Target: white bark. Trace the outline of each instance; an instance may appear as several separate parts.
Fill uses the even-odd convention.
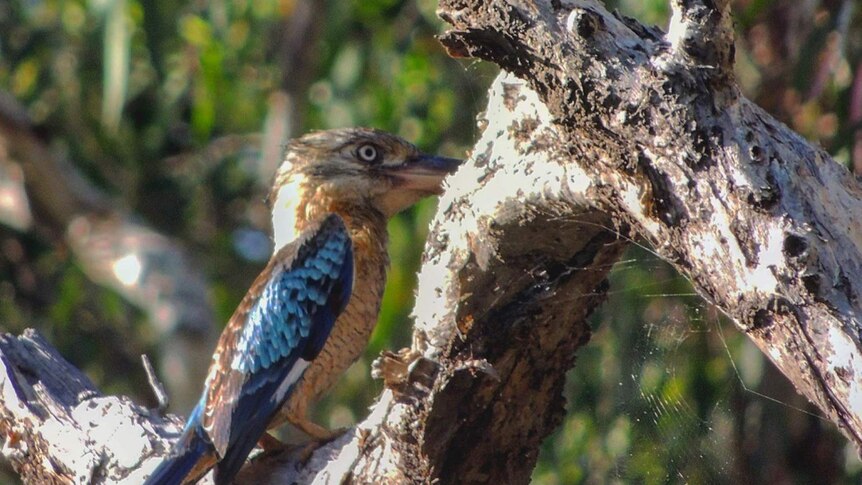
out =
[[[860,301],[856,284],[862,271],[862,206],[862,190],[846,169],[740,95],[733,81],[733,56],[726,2],[702,2],[674,2],[673,33],[667,37],[588,2],[493,2],[444,2],[443,15],[456,26],[442,40],[455,53],[476,55],[499,63],[527,81],[547,105],[569,151],[599,190],[590,199],[651,242],[658,252],[692,280],[699,292],[733,319],[811,401],[818,405],[857,445],[862,443],[862,358],[860,354]]]
[[[418,482],[433,481],[521,483],[528,481],[540,444],[564,416],[562,383],[579,347],[587,342],[590,328],[583,321],[605,296],[605,275],[631,236],[641,235],[764,350],[801,391],[824,411],[858,446],[862,441],[859,281],[862,266],[862,190],[844,168],[741,96],[733,83],[731,42],[726,3],[676,2],[671,37],[587,1],[441,1],[441,16],[454,26],[441,40],[453,54],[478,56],[498,63],[514,74],[501,74],[492,87],[481,135],[467,165],[450,179],[430,234],[420,275],[413,348],[381,357],[376,368],[388,387],[362,424],[318,450],[302,465],[285,455],[257,461],[243,471],[242,480],[265,483]]]

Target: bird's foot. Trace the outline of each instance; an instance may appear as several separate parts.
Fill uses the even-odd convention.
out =
[[[274,457],[286,453],[301,463],[307,462],[311,457],[314,451],[344,434],[348,428],[341,428],[331,431],[319,426],[318,436],[312,436],[312,440],[305,443],[297,444],[289,444],[281,441],[268,433],[266,433],[259,439],[257,444],[263,451],[260,457]],[[313,423],[307,422],[306,424],[317,426]],[[320,430],[325,430],[325,435],[321,433]],[[305,428],[299,428],[306,432]]]
[[[320,445],[326,444],[343,434],[347,428],[339,428],[334,430],[330,430],[309,420],[305,419],[297,422],[291,423],[307,435]]]
[[[326,430],[325,428],[319,427],[326,432],[326,436],[312,437],[312,441],[306,443],[303,449],[298,454],[300,462],[304,463],[308,461],[317,449],[324,446],[340,437],[349,430],[346,428],[338,428],[334,430]]]
[[[268,433],[265,433],[258,441],[257,445],[262,449],[261,457],[276,457],[283,454],[291,457],[301,462],[307,461],[310,457],[314,450],[323,444],[315,440],[305,443],[295,444],[285,443]]]
[[[397,352],[384,351],[372,364],[372,377],[383,380],[385,387],[391,390],[398,396],[406,394],[427,394],[433,386],[435,377],[439,369],[439,364],[425,357],[420,353],[410,348],[405,348]]]
[[[266,453],[272,453],[281,451],[290,448],[290,446],[268,433],[264,433],[262,437],[258,441],[257,445]]]

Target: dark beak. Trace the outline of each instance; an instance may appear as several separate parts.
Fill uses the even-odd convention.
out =
[[[422,154],[407,160],[404,164],[391,168],[391,174],[400,181],[399,188],[428,193],[439,194],[442,189],[441,184],[446,175],[455,172],[464,160],[431,155]]]

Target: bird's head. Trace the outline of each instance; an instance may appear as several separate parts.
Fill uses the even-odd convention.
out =
[[[376,210],[388,218],[414,204],[423,197],[441,192],[443,178],[460,166],[461,160],[424,154],[412,144],[397,136],[374,129],[351,128],[313,132],[288,142],[284,163],[279,167],[270,200],[273,211],[274,225],[278,224],[277,213],[283,208],[294,213],[311,210],[315,204],[335,204],[342,207],[356,207]],[[309,206],[305,210],[296,204]]]

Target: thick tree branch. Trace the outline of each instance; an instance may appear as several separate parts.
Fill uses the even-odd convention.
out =
[[[698,31],[703,38],[725,39],[727,8],[700,6],[697,16],[685,9],[675,12],[677,39],[666,39],[625,17],[609,13],[590,2],[515,2],[443,1],[441,14],[455,26],[442,40],[451,49],[491,60],[525,80],[544,100],[562,134],[562,141],[595,184],[604,186],[594,202],[629,223],[696,285],[697,290],[731,317],[814,404],[818,405],[857,445],[862,444],[862,360],[860,353],[860,299],[854,283],[862,272],[862,228],[857,222],[862,214],[862,190],[846,169],[737,93],[726,61],[711,66],[688,62],[693,50],[677,48],[697,44],[684,39]],[[705,59],[727,59],[724,55],[705,54]],[[685,26],[693,18],[699,29]]]
[[[454,54],[483,56],[515,74],[502,74],[492,86],[482,134],[467,166],[452,177],[430,234],[419,282],[413,348],[381,357],[376,368],[388,386],[364,422],[339,439],[318,449],[305,464],[284,456],[258,460],[239,478],[273,483],[412,482],[479,482],[522,483],[528,481],[541,442],[563,417],[562,383],[578,349],[590,336],[584,320],[603,298],[606,274],[631,234],[643,235],[766,352],[798,387],[859,445],[862,398],[858,281],[862,243],[862,191],[844,168],[739,95],[731,75],[725,3],[685,2],[704,11],[678,13],[682,32],[676,45],[658,30],[609,12],[591,1],[441,1],[441,16],[455,26],[442,40]],[[711,35],[720,41],[705,52],[694,46],[710,44],[694,37]]]
[[[28,331],[19,338],[0,334],[0,432],[3,438],[2,454],[11,461],[25,483],[52,484],[87,483],[141,483],[159,455],[165,453],[180,430],[176,419],[164,419],[133,403],[127,398],[102,396],[88,378],[67,362],[37,333]]]

